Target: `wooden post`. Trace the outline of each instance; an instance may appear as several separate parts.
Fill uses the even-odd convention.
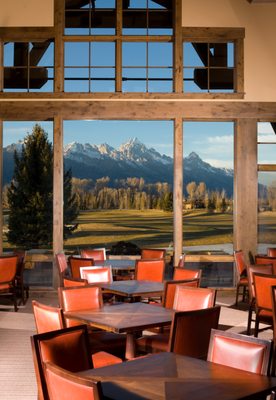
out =
[[[183,51],[182,28],[182,0],[176,0],[173,2],[174,6],[174,50],[173,54],[174,76],[174,92],[179,93],[183,93]]]
[[[54,16],[54,21],[55,43],[55,55],[54,76],[54,92],[64,92],[64,45],[63,40],[65,20],[65,4],[64,0],[55,0],[54,3],[55,4],[54,11],[55,9]]]
[[[63,251],[63,179],[63,121],[61,117],[57,116],[54,119],[54,149],[53,172],[53,255],[62,251]],[[57,287],[59,284],[59,275],[55,263],[55,257],[53,257],[53,287]]]
[[[1,187],[0,194],[0,239],[0,253],[4,252],[3,251],[3,189],[2,191],[3,183],[3,122],[4,121],[0,120],[0,189]]]
[[[174,217],[174,265],[178,265],[179,258],[182,253],[183,245],[183,180],[183,131],[182,127],[183,125],[182,118],[176,118],[174,121],[174,182],[173,197],[174,211],[173,209]]]
[[[233,216],[234,228],[234,240],[233,242],[235,250],[243,250],[247,260],[249,251],[255,254],[257,249],[257,212],[258,186],[257,163],[257,120],[253,119],[238,119],[235,125],[234,156],[234,212]]]

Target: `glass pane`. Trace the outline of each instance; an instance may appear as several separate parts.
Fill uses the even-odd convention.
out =
[[[54,45],[53,43],[45,42],[42,46],[41,52],[40,53],[41,57],[36,65],[41,66],[53,66],[54,64]],[[38,48],[40,44],[38,42]]]
[[[14,64],[14,43],[4,43],[4,66],[13,66]]]
[[[123,78],[122,87],[124,92],[146,92],[146,69],[142,68],[139,69],[135,68],[124,68],[123,71]]]
[[[128,8],[134,8],[138,9],[136,8],[146,9],[147,7],[147,0],[129,0],[129,4]]]
[[[184,67],[199,67],[204,66],[205,62],[207,66],[207,44],[205,43],[195,43],[185,42],[183,45],[183,53]],[[204,59],[204,64],[203,62]]]
[[[234,78],[234,70],[229,68],[230,69],[224,68],[210,68],[209,71],[209,87],[210,91],[224,92],[228,91],[233,92]],[[201,73],[199,77],[204,80],[204,76],[202,73],[204,71],[197,71]],[[205,83],[201,83],[203,84],[203,88],[205,88]]]
[[[94,43],[91,43],[91,66],[110,66],[114,67],[115,65],[115,43],[111,42],[98,42]]]
[[[275,236],[276,228],[276,171],[273,172],[259,172],[258,175],[258,236],[259,252],[266,253],[266,248],[271,246],[269,245],[276,243],[276,234]]]
[[[151,92],[172,92],[172,69],[160,68],[159,69],[155,68],[150,68],[148,71],[149,82],[148,83],[148,91]]]
[[[258,122],[257,126],[258,138],[258,142],[275,142],[276,144],[276,134],[270,122]]]
[[[91,91],[94,92],[114,92],[115,90],[115,68],[94,68],[92,69],[91,70]]]
[[[65,79],[64,85],[65,89],[64,88],[65,92],[88,92],[89,90],[89,82],[88,80],[89,76],[89,72],[88,68],[66,68],[64,69]]]
[[[184,78],[183,87],[183,91],[186,93],[206,93],[209,91],[206,89],[204,90],[200,88],[195,80],[195,74],[196,69],[194,68],[184,68],[183,74]]]
[[[88,66],[89,64],[89,43],[87,42],[81,42],[75,43],[71,42],[67,42],[66,44],[65,42],[65,56],[64,65],[67,66]]]
[[[149,43],[148,46],[148,65],[151,66],[172,66],[172,49],[173,51],[172,43]]]
[[[228,53],[228,60],[227,65],[228,67],[232,67],[233,69],[234,65],[234,43],[227,43]]]
[[[146,43],[123,43],[122,46],[122,60],[123,66],[146,66],[146,54],[147,50]]]
[[[258,144],[258,163],[261,164],[276,164],[276,143],[272,143],[268,144]]]

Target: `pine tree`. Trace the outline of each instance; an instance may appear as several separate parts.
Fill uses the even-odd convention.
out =
[[[8,193],[9,211],[10,209],[8,228],[8,241],[12,244],[24,248],[30,248],[51,246],[53,233],[53,150],[47,134],[37,123],[33,128],[33,132],[25,137],[21,153],[15,151],[14,156],[15,165],[13,178]],[[71,171],[65,173],[64,204],[64,223],[67,225],[75,219],[78,213],[75,197],[71,195]]]

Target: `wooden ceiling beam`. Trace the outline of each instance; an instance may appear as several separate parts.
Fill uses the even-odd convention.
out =
[[[56,100],[51,100],[30,101],[21,99],[21,101],[11,100],[1,101],[0,110],[0,120],[9,121],[36,120],[51,120],[57,115],[66,120],[100,119],[121,120],[150,120],[154,119],[159,120],[171,120],[177,118],[183,118],[192,120],[199,119],[226,120],[232,120],[242,118],[255,118],[270,121],[276,121],[276,102],[257,102],[207,101],[161,101],[155,100],[141,101],[129,100],[129,99],[117,101],[73,100],[64,101]]]

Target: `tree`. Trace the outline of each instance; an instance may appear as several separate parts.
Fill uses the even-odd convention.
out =
[[[52,245],[53,227],[53,150],[47,134],[37,123],[33,128],[33,132],[25,137],[21,152],[15,151],[14,156],[15,165],[13,178],[8,193],[8,200],[10,213],[8,226],[9,230],[7,236],[10,243],[23,248],[42,247]],[[76,198],[72,196],[71,171],[66,171],[64,178],[64,232],[65,236],[74,229],[74,226],[67,226],[74,221],[78,213]]]

